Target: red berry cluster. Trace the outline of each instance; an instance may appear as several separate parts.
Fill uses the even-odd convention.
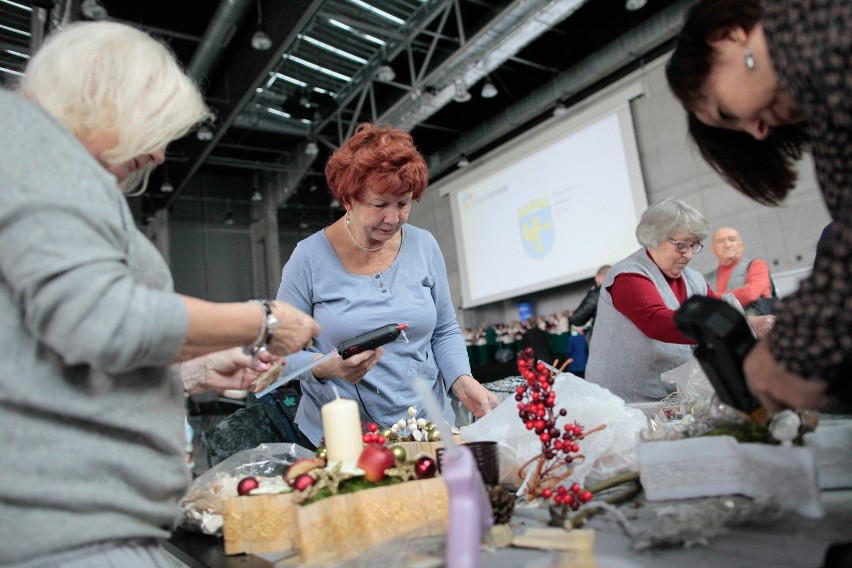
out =
[[[381,445],[385,445],[386,441],[386,437],[378,433],[379,428],[377,424],[370,422],[367,427],[368,431],[362,435],[362,439],[365,444],[374,443]]]
[[[552,499],[557,504],[569,505],[575,508],[591,499],[591,493],[584,491],[575,483],[570,492],[562,485],[554,490],[549,487],[562,479],[548,479],[549,475],[557,476],[559,470],[572,463],[579,448],[577,441],[585,436],[583,427],[576,422],[565,424],[562,431],[556,425],[557,418],[567,416],[567,409],[556,407],[556,395],[552,388],[555,378],[548,367],[542,362],[535,363],[533,349],[529,347],[518,353],[517,362],[519,373],[526,383],[517,387],[515,397],[519,414],[527,429],[535,432],[539,437],[542,447],[541,458],[538,469],[538,484],[547,488],[535,492],[547,500]]]
[[[545,499],[552,499],[555,504],[560,505],[565,505],[570,507],[574,510],[578,509],[580,505],[586,503],[592,499],[593,495],[590,491],[582,489],[579,484],[575,483],[571,485],[570,490],[564,486],[558,486],[555,491],[549,488],[542,491],[542,497]]]

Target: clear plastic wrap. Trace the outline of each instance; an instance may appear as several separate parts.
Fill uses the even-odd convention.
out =
[[[642,411],[625,406],[624,401],[607,390],[569,373],[561,373],[552,387],[556,395],[556,406],[567,409],[567,416],[556,424],[560,429],[565,422],[577,422],[587,429],[606,424],[604,429],[591,434],[580,442],[580,453],[586,457],[582,463],[577,464],[571,480],[581,484],[596,482],[626,471],[638,469],[638,459],[636,451],[637,435],[646,425],[646,417]],[[464,441],[489,440],[499,441],[500,483],[520,487],[523,481],[518,476],[519,467],[541,452],[541,442],[533,432],[529,431],[519,417],[515,397],[507,397],[499,407],[472,424],[461,429],[461,437]]]
[[[222,500],[237,496],[237,485],[240,479],[249,476],[257,478],[260,483],[260,488],[275,491],[279,486],[282,491],[286,490],[283,476],[292,464],[301,459],[315,457],[314,452],[292,443],[280,443],[276,444],[261,444],[255,448],[238,452],[213,467],[197,478],[192,484],[181,502],[182,524],[189,529],[218,536],[222,535]]]

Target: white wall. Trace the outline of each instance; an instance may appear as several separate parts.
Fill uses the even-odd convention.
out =
[[[664,57],[633,75],[632,80],[641,80],[646,94],[630,103],[649,204],[670,197],[682,199],[702,212],[710,222],[711,232],[724,224],[739,230],[746,245],[746,255],[765,258],[773,273],[800,274],[812,264],[817,240],[829,217],[817,188],[811,161],[807,158],[799,164],[800,182],[781,207],[772,208],[760,205],[740,195],[708,167],[687,137],[685,113],[668,90],[663,69]],[[428,190],[420,203],[414,206],[409,222],[433,232],[445,256],[453,298],[460,304],[460,281],[449,199]],[[591,280],[524,297],[534,301],[537,314],[546,314],[576,307],[590,284]],[[505,301],[473,309],[456,311],[463,325],[477,325],[481,323],[511,321],[518,318],[515,301]],[[691,262],[691,267],[704,272],[716,267],[716,257],[706,248]],[[599,235],[582,235],[586,239],[606,237],[606,227],[601,227]],[[601,264],[611,263],[619,259],[602,259]]]

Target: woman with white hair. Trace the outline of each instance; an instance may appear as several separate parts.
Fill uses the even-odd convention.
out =
[[[178,518],[178,503],[191,478],[184,460],[184,394],[210,389],[247,388],[269,353],[281,355],[303,348],[320,329],[313,319],[283,302],[214,303],[175,294],[166,262],[136,226],[124,194],[145,182],[151,170],[164,161],[166,145],[210,115],[197,88],[178,66],[169,49],[146,34],[117,22],[75,23],[52,35],[31,59],[17,93],[0,91],[0,275],[0,472],[0,566],[171,566],[158,547]]]
[[[602,284],[585,378],[608,389],[628,402],[658,401],[674,390],[674,386],[660,380],[660,375],[688,361],[693,355],[693,340],[680,333],[674,321],[674,313],[686,299],[696,294],[717,297],[699,272],[687,267],[693,256],[703,249],[702,240],[708,235],[709,223],[696,209],[679,200],[667,199],[648,208],[643,214],[636,230],[636,236],[642,248],[610,268]]]

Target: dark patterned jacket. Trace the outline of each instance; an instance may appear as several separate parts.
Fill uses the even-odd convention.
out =
[[[852,254],[852,3],[848,0],[764,0],[762,22],[773,62],[782,84],[807,112],[813,142],[811,147],[817,178],[825,203],[835,225],[830,238],[821,242],[811,276],[803,281],[798,291],[784,299],[776,310],[778,317],[771,336],[771,348],[774,356],[790,370],[803,376],[824,378],[832,384],[832,390],[848,401],[852,392]]]

